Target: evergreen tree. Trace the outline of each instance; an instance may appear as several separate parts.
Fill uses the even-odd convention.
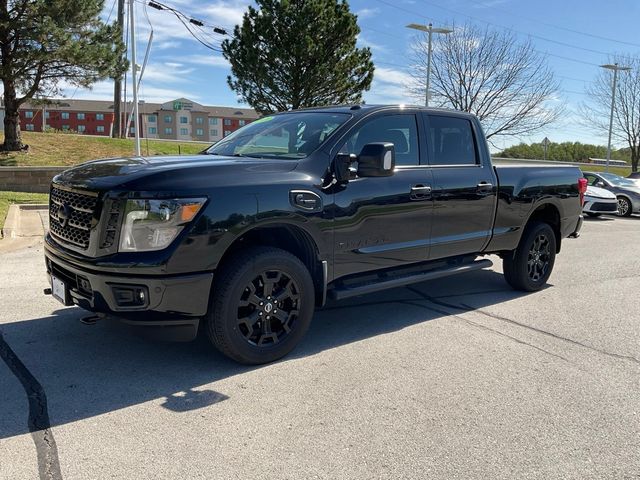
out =
[[[241,100],[249,104],[260,113],[267,113],[307,107],[337,104],[358,103],[362,101],[362,93],[369,89],[373,76],[374,69],[369,48],[356,48],[356,38],[360,31],[356,21],[357,17],[350,12],[347,2],[340,0],[256,0],[258,10],[250,5],[241,25],[235,27],[233,39],[224,41],[222,45],[224,57],[231,63],[232,76],[228,77],[229,86],[240,95]]]
[[[58,92],[58,85],[62,80],[77,86],[87,87],[98,80],[108,77],[119,77],[127,67],[123,56],[124,48],[119,30],[102,22],[99,16],[105,0],[0,0],[0,76],[3,83],[5,115],[4,121],[5,139],[1,148],[7,152],[23,149],[19,126],[19,107],[36,95],[51,96]]]

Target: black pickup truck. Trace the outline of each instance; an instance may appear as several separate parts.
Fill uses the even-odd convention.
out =
[[[458,112],[417,107],[356,105],[293,111],[260,118],[195,156],[109,159],[89,162],[65,171],[52,180],[50,200],[50,230],[45,239],[45,257],[53,295],[63,303],[139,325],[152,326],[183,340],[193,338],[200,329],[222,353],[240,362],[254,364],[272,361],[290,352],[308,330],[315,308],[323,306],[328,297],[335,300],[492,266],[491,260],[481,257],[495,253],[502,258],[506,281],[516,289],[535,291],[547,282],[564,237],[577,236],[581,225],[581,198],[587,187],[578,168],[558,166],[493,166],[481,126],[474,116]]]

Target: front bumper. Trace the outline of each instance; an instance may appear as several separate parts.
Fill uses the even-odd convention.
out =
[[[583,208],[583,212],[588,213],[595,213],[616,214],[618,208],[617,199],[605,199],[594,197],[586,197],[585,202]]]
[[[45,257],[47,272],[63,281],[66,286],[68,305],[76,305],[89,311],[119,318],[130,324],[153,327],[172,327],[179,330],[183,326],[195,336],[200,319],[206,315],[208,309],[213,273],[201,273],[186,275],[144,276],[135,274],[127,275],[96,271],[73,264],[59,257],[50,245],[45,244]],[[129,302],[123,302],[122,290],[144,291],[144,301],[140,304],[133,305]],[[185,336],[183,332],[177,335],[182,340]]]

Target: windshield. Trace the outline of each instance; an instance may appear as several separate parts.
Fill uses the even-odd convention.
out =
[[[207,149],[205,153],[214,155],[243,156],[258,158],[272,158],[297,159],[306,157],[323,144],[336,129],[350,118],[349,114],[317,112],[304,112],[306,113],[284,114],[263,117],[238,130]]]
[[[615,174],[607,173],[600,173],[600,175],[612,184],[618,186],[634,186],[636,185],[634,181],[625,178]]]

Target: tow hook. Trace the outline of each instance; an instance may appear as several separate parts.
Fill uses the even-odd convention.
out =
[[[81,318],[80,322],[85,325],[95,325],[99,320],[103,319],[107,315],[101,314],[97,314],[93,315],[89,315]]]

